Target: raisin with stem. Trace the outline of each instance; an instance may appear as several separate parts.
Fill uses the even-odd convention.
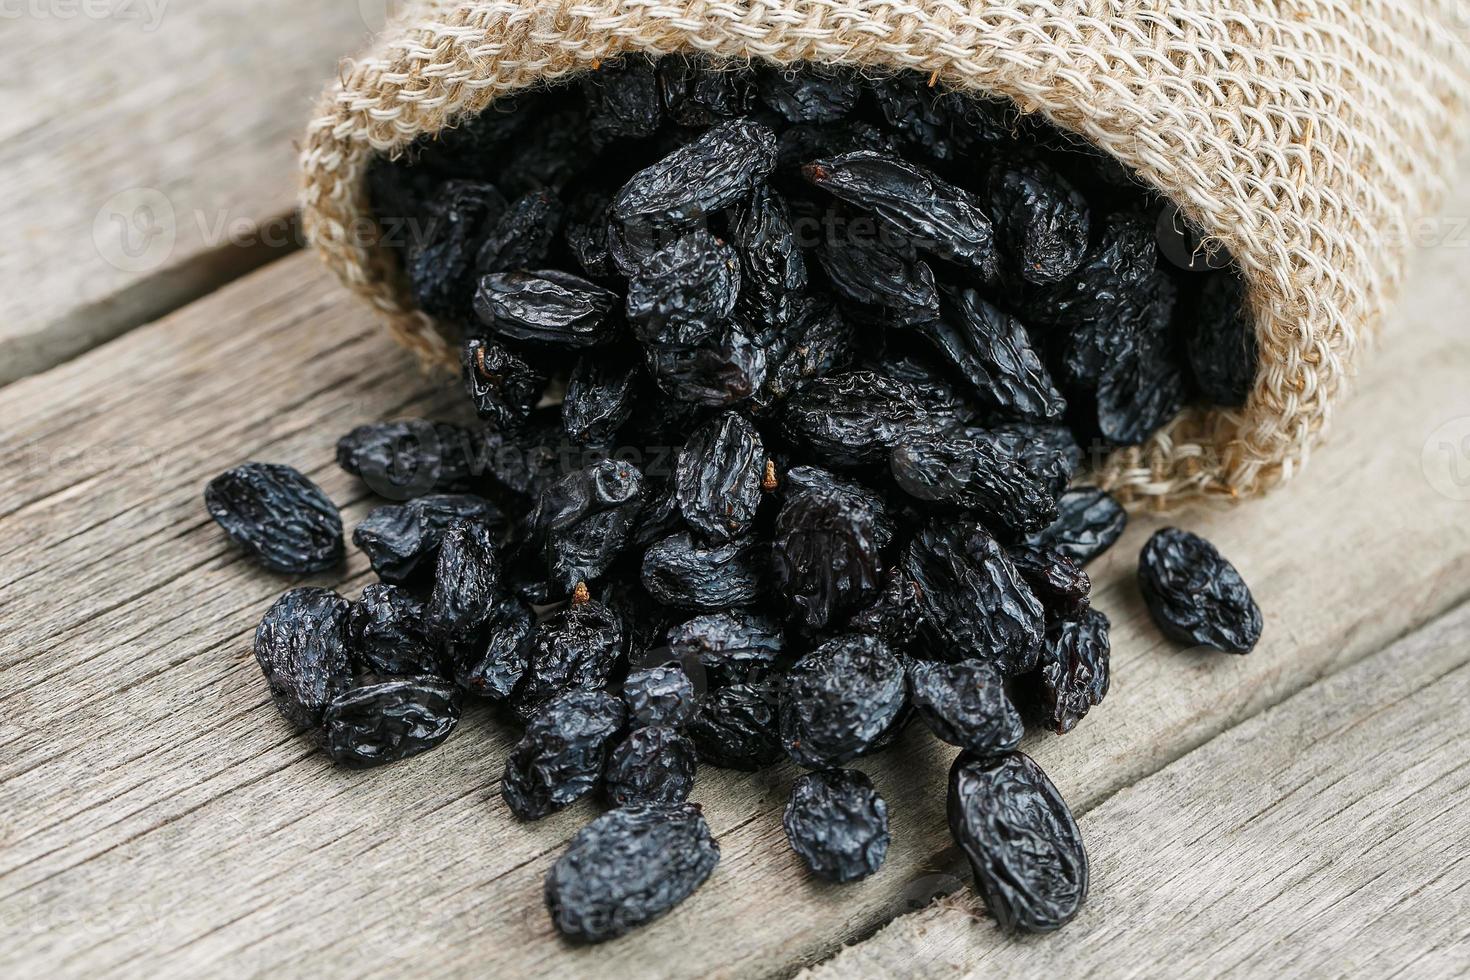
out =
[[[1122,534],[1127,525],[1127,512],[1108,492],[1094,487],[1079,487],[1061,496],[1058,501],[1058,517],[1051,525],[1029,537],[1028,543],[1036,547],[1055,548],[1084,566],[1110,548]]]
[[[856,770],[834,768],[805,773],[795,780],[783,817],[783,826],[790,845],[816,877],[836,883],[843,883],[864,879],[879,870],[886,856],[890,840],[887,806],[866,775]]]
[[[618,322],[610,316],[617,299],[615,294],[580,276],[553,269],[490,274],[481,278],[474,299],[474,309],[481,322],[499,335],[513,340],[556,347],[580,348],[600,345],[613,338]]]
[[[527,718],[535,714],[548,701],[569,690],[600,690],[607,685],[623,657],[623,634],[621,620],[604,604],[595,600],[571,605],[537,624],[532,634],[527,667],[511,696],[511,706],[520,717]]]
[[[452,733],[460,717],[460,692],[454,684],[437,676],[417,676],[398,678],[355,688],[339,695],[327,705],[323,715],[324,747],[335,763],[356,769],[376,767],[423,753],[437,746]]]
[[[993,665],[983,660],[965,660],[954,664],[914,661],[909,668],[910,696],[916,711],[933,733],[943,741],[982,755],[1000,754],[1015,749],[1025,732],[1022,717],[1006,692],[1004,678]]]
[[[496,341],[485,338],[471,338],[461,347],[461,367],[463,383],[479,417],[498,429],[512,429],[520,426],[528,419],[546,388],[548,381],[546,373]]]
[[[724,542],[743,535],[751,529],[762,497],[761,483],[765,468],[766,456],[760,435],[748,420],[733,412],[727,412],[706,423],[693,433],[679,454],[675,478],[676,494],[685,522],[715,543]]]
[[[1040,683],[1043,710],[1047,724],[1059,735],[1070,732],[1086,714],[1090,707],[1100,704],[1109,689],[1110,665],[1110,623],[1105,615],[1094,609],[1085,609],[1074,618],[1055,623],[1049,630],[1042,647],[1037,677]]]
[[[951,768],[947,808],[951,835],[969,860],[980,895],[1001,928],[1010,932],[1049,932],[1060,928],[1077,915],[1088,891],[1089,867],[1080,832],[1070,811],[1053,784],[1030,758],[1019,751],[991,757],[964,751]]]
[[[340,512],[318,486],[292,467],[276,464],[248,463],[221,474],[209,482],[204,495],[207,512],[250,557],[266,569],[287,574],[304,575],[337,566],[345,554]]]
[[[348,601],[329,589],[303,586],[286,592],[271,606],[256,629],[253,652],[269,686],[272,700],[281,715],[298,730],[318,727],[327,704],[352,686],[352,662],[346,634],[350,610]]]
[[[1146,544],[1140,556],[1138,580],[1152,618],[1166,636],[1180,643],[1210,647],[1223,652],[1246,654],[1254,650],[1263,630],[1263,616],[1249,589],[1234,566],[1203,538],[1176,528],[1164,528],[1154,534]]]
[[[692,742],[672,727],[653,726],[635,729],[611,751],[604,774],[604,793],[610,805],[615,806],[643,803],[673,804],[685,802],[692,788],[696,765],[696,753]]]
[[[720,859],[720,851],[697,805],[685,804],[635,804],[607,812],[579,832],[547,874],[544,896],[554,924],[562,935],[581,942],[600,942],[616,938],[667,913],[694,893],[705,882]]]
[[[906,703],[905,668],[880,639],[871,636],[851,635],[829,641],[795,663],[788,674],[780,698],[779,718],[782,743],[790,758],[811,770],[839,766],[867,752],[894,725]]]
[[[538,820],[569,805],[596,789],[610,751],[626,720],[621,700],[601,690],[576,690],[567,692],[544,704],[528,721],[522,737],[507,758],[501,786],[503,799],[513,814],[523,820]]]

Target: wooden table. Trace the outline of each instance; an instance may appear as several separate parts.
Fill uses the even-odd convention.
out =
[[[30,305],[0,331],[41,333],[0,393],[0,976],[221,973],[674,976],[814,973],[824,977],[973,973],[1442,974],[1470,971],[1470,742],[1463,735],[1470,695],[1470,351],[1470,242],[1456,217],[1470,214],[1470,182],[1444,207],[1439,240],[1419,253],[1405,299],[1324,448],[1301,479],[1260,504],[1175,518],[1211,537],[1240,567],[1266,610],[1266,639],[1249,658],[1184,653],[1158,638],[1132,583],[1137,549],[1160,521],[1139,516],[1120,545],[1093,568],[1099,606],[1114,620],[1114,689],[1075,733],[1027,743],[1076,810],[1093,859],[1094,889],[1083,915],[1058,936],[1017,940],[1000,935],[978,909],[944,825],[944,776],[952,752],[917,729],[866,767],[892,807],[894,843],[881,873],[842,888],[813,884],[786,846],[778,818],[793,769],[748,775],[705,769],[695,787],[724,855],[709,883],[675,913],[626,939],[587,950],[559,942],[540,903],[541,879],[570,836],[597,812],[587,801],[535,825],[507,814],[497,783],[512,735],[477,709],[438,751],[377,772],[340,772],[282,725],[250,653],[254,624],[286,583],[246,563],[202,511],[201,488],[214,473],[249,458],[291,463],[319,481],[355,523],[373,501],[332,462],[335,436],[362,421],[444,412],[454,394],[421,373],[306,254],[237,255],[181,238],[167,263],[72,289],[44,255],[91,267],[72,200],[37,203],[70,187],[87,140],[60,94],[32,120],[34,145],[63,147],[54,174],[9,145],[0,154],[0,180],[29,192],[2,205],[58,240],[0,264],[6,303]],[[258,1],[268,29],[234,25],[235,61],[282,61],[282,77],[263,87],[240,64],[177,80],[149,75],[157,103],[192,99],[248,121],[233,152],[175,130],[165,143],[117,128],[119,191],[149,171],[161,175],[177,212],[222,210],[261,224],[286,218],[287,144],[331,55],[361,41],[363,23]],[[221,40],[202,4],[174,0],[152,43],[218,53]],[[131,313],[82,330],[83,311],[114,298],[127,310],[172,309],[146,324]],[[353,595],[371,576],[356,553],[341,573],[311,579]],[[205,172],[221,156],[229,169],[270,174],[260,183],[214,183]],[[104,92],[118,64],[82,63],[83,90]],[[69,32],[28,23],[39,44],[73,44]],[[180,286],[180,268],[217,270]],[[102,98],[126,109],[127,86]]]

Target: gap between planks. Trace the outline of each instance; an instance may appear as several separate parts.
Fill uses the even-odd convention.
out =
[[[951,751],[916,731],[865,766],[892,804],[895,840],[886,868],[869,881],[839,889],[810,883],[785,845],[778,821],[791,768],[750,776],[705,769],[695,790],[725,851],[709,884],[675,913],[626,939],[591,950],[569,949],[551,933],[539,897],[539,879],[565,840],[596,811],[588,802],[533,826],[512,821],[493,788],[512,736],[485,712],[471,711],[461,731],[433,753],[374,774],[341,773],[301,748],[264,708],[247,638],[283,582],[242,563],[200,513],[199,493],[209,476],[246,458],[262,457],[302,467],[340,501],[359,492],[331,463],[334,437],[363,420],[444,409],[453,394],[422,378],[307,255],[276,263],[167,318],[49,372],[0,390],[0,408],[13,422],[0,439],[0,465],[15,476],[0,489],[7,574],[25,576],[23,589],[0,589],[9,627],[0,640],[0,719],[10,751],[0,770],[0,918],[15,940],[0,951],[0,969],[21,972],[59,965],[66,973],[276,969],[444,974],[492,966],[528,975],[754,975],[788,971],[818,960],[900,912],[948,868],[942,785]],[[1030,750],[1076,806],[1090,807],[1291,692],[1371,653],[1465,597],[1470,545],[1462,504],[1436,492],[1420,467],[1426,436],[1447,417],[1470,417],[1469,356],[1448,315],[1468,299],[1456,252],[1426,254],[1400,333],[1369,364],[1369,386],[1393,395],[1348,404],[1334,438],[1302,480],[1262,503],[1188,517],[1244,570],[1267,610],[1266,641],[1247,659],[1182,653],[1157,639],[1131,583],[1133,555],[1155,522],[1141,518],[1118,549],[1094,566],[1099,605],[1115,620],[1116,682],[1108,700],[1071,736],[1028,740]],[[361,581],[365,565],[355,553],[342,573],[312,579],[330,585]],[[367,505],[347,508],[349,527]]]
[[[1097,806],[1079,820],[1094,870],[1091,894],[1079,917],[1054,936],[1010,937],[997,930],[969,888],[897,920],[823,965],[801,974],[802,980],[856,980],[873,977],[1150,975],[1166,967],[1176,977],[1362,975],[1463,976],[1470,968],[1470,814],[1462,804],[1470,782],[1470,745],[1461,732],[1464,706],[1470,699],[1470,604],[1461,607],[1389,648],[1250,719]]]

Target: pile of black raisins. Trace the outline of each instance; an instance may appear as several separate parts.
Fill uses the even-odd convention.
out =
[[[536,820],[596,791],[612,808],[578,835],[547,877],[546,900],[558,929],[574,939],[605,940],[666,912],[708,878],[721,853],[690,794],[699,764],[753,771],[789,759],[802,767],[783,820],[792,847],[817,877],[843,883],[876,873],[889,847],[888,804],[853,762],[892,745],[914,719],[962,751],[950,775],[950,826],[996,919],[1010,929],[1054,930],[1074,916],[1087,891],[1088,860],[1067,804],[1019,746],[1027,721],[1068,733],[1109,690],[1109,620],[1091,606],[1086,564],[1119,538],[1125,511],[1103,491],[1071,485],[1089,454],[1145,440],[1189,401],[1241,405],[1256,369],[1238,278],[1214,256],[1187,269],[1195,244],[1170,208],[1097,153],[1007,105],[946,94],[912,75],[871,78],[827,70],[716,70],[676,58],[608,64],[570,84],[520,95],[370,173],[372,204],[418,305],[462,336],[461,375],[477,420],[365,424],[339,441],[338,463],[390,502],[372,511],[351,536],[381,580],[352,602],[324,588],[294,588],[268,611],[254,645],[279,711],[346,767],[377,766],[431,749],[454,731],[465,697],[491,703],[524,733],[504,765],[502,797],[518,818]],[[205,495],[211,515],[266,568],[301,575],[336,565],[345,553],[337,508],[291,468],[249,463],[214,480]],[[1246,653],[1261,634],[1261,616],[1237,572],[1200,538],[1168,529],[1145,548],[1139,580],[1152,612],[1171,639]]]

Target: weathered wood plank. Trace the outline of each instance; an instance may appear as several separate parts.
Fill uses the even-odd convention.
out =
[[[296,185],[294,140],[304,126],[314,94],[332,77],[338,61],[366,42],[375,12],[380,18],[385,2],[300,3],[295,0],[117,0],[105,3],[18,3],[4,19],[3,48],[7,72],[26,83],[0,88],[0,218],[11,240],[0,259],[0,385],[45,368],[183,304],[296,245],[297,235],[290,221]]]
[[[884,923],[944,863],[943,779],[950,752],[916,731],[868,768],[893,805],[895,841],[886,869],[865,883],[823,888],[803,878],[778,826],[790,769],[750,777],[707,770],[695,790],[725,851],[723,865],[705,888],[675,914],[634,936],[590,951],[569,949],[552,936],[539,900],[540,877],[567,837],[595,811],[590,803],[529,827],[507,817],[496,787],[509,735],[481,712],[437,752],[378,773],[338,773],[281,728],[250,656],[250,631],[283,582],[242,563],[203,515],[198,494],[211,474],[249,457],[291,462],[317,477],[355,521],[369,504],[330,461],[334,436],[360,421],[440,409],[452,393],[437,393],[304,255],[279,262],[159,323],[0,392],[0,472],[0,592],[7,628],[0,636],[0,737],[0,923],[14,940],[0,948],[0,971],[145,972],[215,968],[389,972],[408,964],[428,974],[495,967],[529,974],[591,972],[640,976],[775,972],[815,961]],[[1399,336],[1374,361],[1361,396],[1343,413],[1335,442],[1303,481],[1250,508],[1189,518],[1239,564],[1268,610],[1267,641],[1247,659],[1179,653],[1156,638],[1132,586],[1132,557],[1154,523],[1140,520],[1117,552],[1097,564],[1098,603],[1116,621],[1116,683],[1107,703],[1070,737],[1036,740],[1030,749],[1078,806],[1104,798],[1314,680],[1370,653],[1459,601],[1470,591],[1470,532],[1460,503],[1435,491],[1420,469],[1424,439],[1445,419],[1470,416],[1469,355],[1452,317],[1470,298],[1458,252],[1427,254]],[[354,555],[342,574],[315,579],[357,589],[365,564]]]
[[[1470,970],[1470,850],[1470,815],[1463,803],[1470,786],[1470,741],[1463,736],[1464,709],[1470,694],[1470,605],[1461,608],[1382,653],[1312,686],[1107,800],[1080,820],[1095,875],[1091,896],[1079,918],[1051,937],[1011,938],[999,932],[968,888],[895,922],[802,977],[806,980],[842,980],[874,977],[1156,975],[1180,977],[1263,976],[1461,976]]]

